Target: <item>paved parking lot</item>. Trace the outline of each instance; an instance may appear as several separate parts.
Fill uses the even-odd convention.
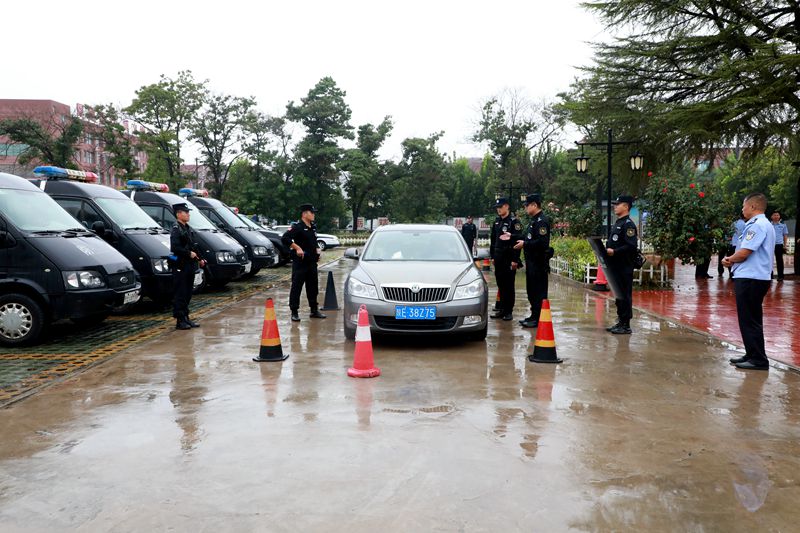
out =
[[[206,317],[200,330],[170,332],[126,350],[122,355],[0,411],[0,528],[4,531],[100,530],[285,531],[541,531],[585,530],[708,531],[794,530],[800,517],[800,375],[792,371],[743,372],[725,363],[733,352],[719,341],[637,312],[633,337],[612,337],[602,329],[614,314],[609,301],[572,285],[553,281],[551,295],[558,352],[566,361],[557,367],[528,363],[532,334],[510,322],[492,323],[486,343],[424,339],[374,341],[381,377],[370,380],[348,379],[354,344],[345,340],[337,312],[320,321],[288,322],[286,283],[266,292],[275,298],[283,348],[292,355],[285,363],[259,365],[250,360],[258,352],[264,293]],[[334,267],[339,287],[352,263],[341,261]],[[522,316],[524,299],[520,289],[517,314]]]

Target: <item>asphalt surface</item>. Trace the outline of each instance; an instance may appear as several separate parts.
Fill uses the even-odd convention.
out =
[[[375,340],[373,352],[383,375],[366,381],[346,377],[355,344],[344,339],[339,312],[331,312],[327,320],[310,320],[302,307],[300,323],[289,323],[285,283],[206,316],[199,330],[171,332],[127,349],[118,356],[0,411],[0,531],[145,531],[150,530],[213,531],[794,531],[800,518],[800,374],[784,371],[744,372],[726,364],[737,351],[715,339],[636,312],[631,336],[611,336],[602,328],[613,321],[613,303],[575,286],[553,280],[550,291],[558,355],[566,360],[557,366],[528,363],[534,337],[513,322],[492,322],[486,342],[429,339]],[[291,356],[284,363],[258,364],[250,360],[258,351],[265,295],[274,297],[283,347]],[[351,263],[344,259],[334,267],[339,292]],[[518,278],[518,319],[524,315],[524,295]]]

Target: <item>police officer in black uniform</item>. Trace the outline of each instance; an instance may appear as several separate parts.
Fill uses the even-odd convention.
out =
[[[541,209],[542,201],[540,194],[531,194],[526,197],[525,208],[531,219],[523,239],[518,241],[514,247],[515,250],[524,249],[526,268],[526,289],[531,308],[531,313],[529,317],[519,321],[524,328],[534,328],[538,326],[538,321],[541,309],[542,301],[548,297],[548,282],[549,262],[548,251],[550,247],[550,222]]]
[[[301,220],[293,224],[290,228],[282,237],[283,244],[291,249],[292,265],[292,280],[289,303],[292,321],[300,321],[299,315],[300,295],[304,284],[309,305],[311,310],[310,317],[322,319],[327,317],[318,310],[318,278],[317,265],[321,252],[317,245],[316,226],[314,222],[316,210],[311,204],[304,204],[300,206]]]
[[[513,319],[513,309],[515,301],[515,283],[516,270],[521,266],[520,251],[514,249],[514,245],[522,238],[522,224],[510,211],[509,201],[505,198],[499,198],[494,205],[498,215],[493,225],[490,242],[490,252],[495,268],[496,280],[500,296],[499,309],[492,317],[509,321]]]
[[[189,227],[190,211],[186,203],[174,204],[173,209],[177,222],[171,229],[170,238],[171,262],[173,277],[173,316],[177,319],[176,328],[183,330],[199,327],[199,324],[189,318],[189,305],[192,295],[195,273],[197,266],[201,268],[205,266],[205,261],[200,258],[200,250],[196,242],[193,230]]]
[[[461,234],[465,241],[470,252],[473,253],[474,246],[475,240],[477,236],[477,229],[473,221],[473,216],[468,216],[466,221],[463,225],[461,230]]]
[[[632,317],[632,295],[634,262],[638,249],[637,227],[629,216],[633,203],[633,196],[622,195],[617,197],[612,203],[617,220],[612,228],[611,236],[606,245],[607,260],[609,269],[619,285],[621,294],[617,295],[616,303],[618,319],[618,323],[605,329],[614,334],[631,334],[630,322]]]

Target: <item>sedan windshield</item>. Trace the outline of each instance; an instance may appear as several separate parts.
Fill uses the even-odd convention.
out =
[[[223,219],[225,223],[234,228],[242,228],[247,229],[247,228],[240,218],[232,212],[229,208],[225,207],[219,207],[214,209],[214,212],[218,215]]]
[[[462,238],[459,234],[447,231],[423,231],[389,231],[375,234],[371,240],[362,257],[362,261],[470,261]]]
[[[95,198],[95,201],[98,205],[122,230],[155,228],[160,229],[162,228],[154,222],[152,218],[133,201],[126,198]]]
[[[70,215],[48,195],[42,192],[29,191],[14,189],[0,189],[0,210],[9,221],[22,231],[37,232],[63,231],[76,228],[81,228],[81,224]]]

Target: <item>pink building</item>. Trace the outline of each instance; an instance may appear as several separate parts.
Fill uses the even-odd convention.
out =
[[[95,172],[100,177],[100,183],[117,188],[123,187],[126,177],[119,174],[111,164],[112,154],[105,151],[99,130],[99,126],[89,120],[82,105],[76,106],[74,115],[68,105],[49,100],[0,99],[0,120],[11,119],[29,118],[38,122],[53,136],[57,136],[71,116],[77,116],[83,123],[83,136],[75,148],[73,160],[80,169]],[[48,164],[48,161],[34,161],[26,165],[21,165],[18,161],[19,156],[26,150],[27,146],[11,143],[7,137],[0,136],[0,171],[27,177],[32,176],[32,169],[39,164]],[[134,161],[141,173],[147,166],[147,154],[143,151],[137,150],[134,154]],[[125,124],[127,134],[133,139],[132,133]]]

